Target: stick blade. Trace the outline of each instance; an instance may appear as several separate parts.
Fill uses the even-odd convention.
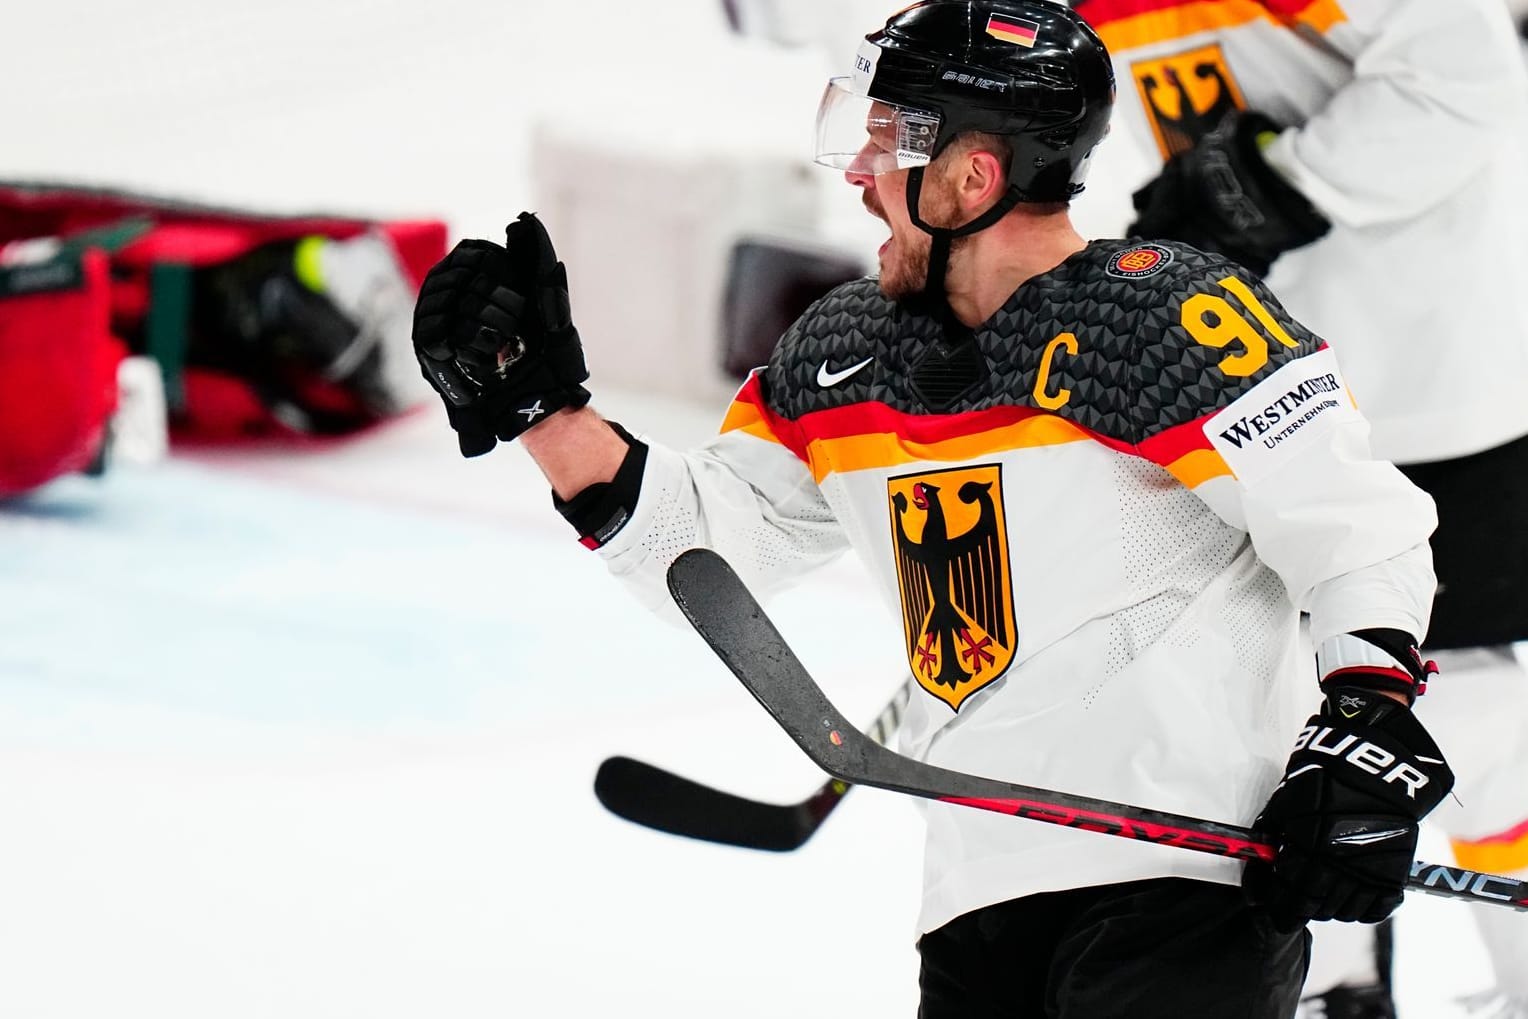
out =
[[[818,823],[807,807],[770,804],[744,798],[697,783],[662,769],[631,758],[616,756],[603,761],[595,777],[594,791],[601,804],[614,815],[645,827],[687,838],[757,850],[787,852],[797,849],[815,832]]]

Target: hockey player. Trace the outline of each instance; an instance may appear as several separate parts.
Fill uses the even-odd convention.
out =
[[[1306,966],[1309,918],[1379,921],[1400,901],[1421,820],[1448,792],[1453,774],[1409,706],[1428,671],[1416,653],[1434,586],[1427,540],[1436,520],[1429,500],[1388,464],[1374,459],[1333,354],[1244,269],[1181,244],[1082,240],[1067,217],[1114,101],[1109,58],[1095,34],[1065,7],[1031,0],[926,0],[895,15],[860,48],[853,75],[830,82],[818,116],[818,160],[842,168],[867,210],[889,226],[878,276],[841,286],[805,313],[739,392],[716,440],[687,454],[644,442],[588,407],[587,372],[570,310],[565,272],[542,225],[527,213],[508,226],[505,245],[465,240],[427,277],[415,314],[415,348],[469,457],[518,439],[550,479],[555,504],[615,574],[661,605],[666,567],[684,548],[713,546],[762,594],[853,547],[901,618],[903,648],[918,687],[902,731],[906,753],[957,769],[1258,827],[1281,846],[1276,863],[1256,867],[938,804],[928,807],[920,982],[923,1019],[979,1015],[1281,1017],[1293,1014]],[[1323,707],[1301,729],[1290,689],[1308,670],[1298,653],[1301,609],[1321,650]]]
[[[1151,0],[1083,0],[1073,6],[1108,43],[1121,85],[1120,111],[1099,169],[1125,192],[1139,184],[1131,233],[1150,239],[1172,238],[1226,254],[1269,281],[1289,309],[1332,345],[1373,430],[1373,447],[1436,499],[1441,524],[1432,544],[1440,583],[1427,649],[1448,678],[1421,704],[1420,715],[1450,750],[1461,778],[1459,797],[1436,814],[1464,867],[1528,875],[1528,682],[1508,643],[1528,636],[1528,401],[1528,293],[1497,284],[1487,267],[1521,265],[1528,256],[1528,78],[1501,0],[1405,0],[1188,3]],[[1325,1017],[1393,1016],[1384,942],[1318,929],[1309,995]],[[1502,989],[1528,1019],[1528,921],[1475,911]]]

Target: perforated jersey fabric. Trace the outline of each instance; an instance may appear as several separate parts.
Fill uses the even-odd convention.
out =
[[[653,605],[669,612],[663,572],[686,541],[715,547],[763,598],[850,547],[862,558],[890,613],[820,621],[850,641],[895,641],[918,685],[899,733],[903,752],[942,766],[1103,799],[1248,825],[1277,781],[1315,681],[1308,660],[1298,657],[1298,610],[1312,613],[1312,637],[1374,625],[1416,632],[1424,625],[1434,582],[1425,541],[1435,522],[1430,501],[1392,467],[1367,455],[1367,426],[1348,396],[1330,349],[1286,315],[1270,292],[1223,261],[1182,246],[1098,241],[1019,288],[994,317],[964,337],[881,295],[873,278],[843,285],[812,307],[784,336],[769,364],[743,384],[715,440],[687,453],[652,447],[633,519],[598,552]],[[922,931],[983,905],[1044,890],[1174,875],[1237,884],[1239,863],[934,803],[929,806]],[[928,386],[930,357],[950,367]]]

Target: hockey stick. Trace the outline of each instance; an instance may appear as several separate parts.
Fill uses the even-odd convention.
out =
[[[619,755],[603,761],[595,777],[594,791],[601,804],[617,816],[652,829],[700,840],[758,850],[785,852],[799,849],[816,831],[854,786],[838,778],[831,778],[808,797],[796,803],[778,804],[750,799],[710,787],[641,761]],[[897,692],[867,729],[868,738],[884,746],[896,729],[911,692],[910,681]]]
[[[1069,827],[1244,860],[1273,860],[1275,849],[1251,830],[1217,822],[1010,783],[939,768],[901,755],[880,746],[852,727],[829,701],[730,566],[714,551],[693,548],[676,559],[668,573],[669,592],[692,626],[809,757],[831,775],[848,782]],[[1410,888],[1447,897],[1528,910],[1528,882],[1416,860],[1408,884]]]

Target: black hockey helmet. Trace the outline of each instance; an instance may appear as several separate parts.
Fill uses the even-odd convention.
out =
[[[1105,135],[1115,94],[1111,59],[1097,34],[1065,5],[1039,0],[923,0],[893,15],[881,30],[867,36],[856,57],[854,76],[831,80],[818,117],[818,161],[841,168],[875,172],[925,166],[963,132],[978,131],[1005,137],[1014,151],[1008,178],[1014,201],[1063,202],[1082,190],[1091,151]],[[895,139],[894,152],[866,146],[867,129],[880,125],[892,129],[884,134]]]
[[[1114,96],[1114,76],[1108,52],[1094,31],[1066,5],[1042,0],[923,0],[893,15],[881,30],[867,36],[856,57],[853,77],[830,79],[818,112],[817,162],[872,175],[909,168],[906,202],[912,224],[933,237],[923,299],[951,329],[954,321],[944,289],[954,240],[993,226],[1020,202],[1065,202],[1082,190],[1092,151],[1106,133]],[[1012,151],[1005,196],[972,221],[953,227],[934,226],[923,219],[920,210],[924,168],[964,132],[981,131],[1006,139]]]

